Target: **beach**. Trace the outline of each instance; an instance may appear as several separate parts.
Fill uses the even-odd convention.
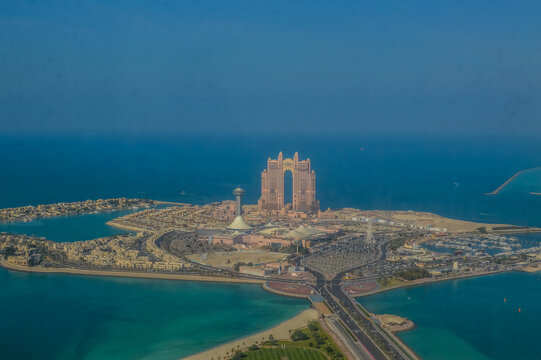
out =
[[[209,350],[193,355],[184,358],[184,360],[208,360],[214,358],[222,357],[231,352],[232,349],[244,349],[256,342],[260,342],[264,339],[267,340],[271,334],[276,340],[289,339],[290,335],[290,331],[306,327],[309,321],[318,320],[318,312],[313,309],[309,309],[303,311],[296,316],[270,329],[221,345]]]

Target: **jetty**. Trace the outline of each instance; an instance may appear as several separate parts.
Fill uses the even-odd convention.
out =
[[[525,169],[517,172],[507,180],[495,190],[489,193],[485,193],[485,195],[496,195],[511,182],[520,175],[524,173],[529,171],[541,169],[541,167],[535,167],[533,168]]]

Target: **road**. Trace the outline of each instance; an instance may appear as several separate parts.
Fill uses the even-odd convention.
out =
[[[357,346],[356,357],[361,360],[383,360],[392,359],[409,360],[410,358],[368,317],[361,311],[355,300],[344,293],[340,284],[340,281],[348,270],[349,271],[355,268],[342,271],[329,280],[320,272],[308,266],[306,268],[313,273],[316,278],[316,284],[315,289],[322,297],[347,328],[358,339]],[[361,265],[356,267],[374,265],[380,263],[385,257],[385,247],[389,241],[380,241],[376,249],[375,256],[370,260]]]
[[[349,353],[353,355],[355,359],[368,360],[373,360],[373,357],[363,348],[359,344],[356,340],[354,340],[341,323],[340,319],[335,316],[337,315],[333,315],[326,317],[325,321],[330,328],[340,340],[347,349]]]

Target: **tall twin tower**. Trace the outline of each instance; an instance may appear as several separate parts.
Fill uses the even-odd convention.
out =
[[[258,206],[259,210],[281,210],[284,206],[284,173],[291,170],[293,181],[293,193],[292,206],[294,211],[314,212],[319,210],[319,201],[316,200],[315,173],[311,168],[310,159],[299,161],[298,153],[295,153],[293,159],[283,159],[283,154],[280,152],[277,159],[267,159],[267,169],[263,170],[262,174],[261,197],[258,202]]]

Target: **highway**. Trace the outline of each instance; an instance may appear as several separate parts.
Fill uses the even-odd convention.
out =
[[[362,312],[355,300],[344,293],[340,284],[340,280],[342,279],[346,272],[352,269],[342,271],[329,280],[320,272],[308,266],[306,268],[313,273],[316,278],[316,284],[315,289],[321,296],[348,329],[357,339],[357,347],[359,351],[355,351],[355,356],[361,360],[382,360],[393,359],[408,360],[411,358],[403,352],[373,321]],[[380,263],[385,257],[385,247],[388,241],[382,241],[378,243],[375,256],[360,266],[367,266]]]

